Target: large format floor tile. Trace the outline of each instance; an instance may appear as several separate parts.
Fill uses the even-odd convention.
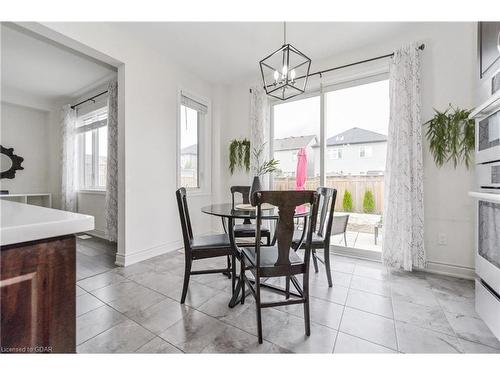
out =
[[[340,331],[366,340],[389,348],[397,351],[397,347],[394,320],[358,310],[346,306],[341,322]]]
[[[108,329],[126,320],[125,316],[106,305],[102,306],[78,317],[77,318],[76,325],[77,329],[76,336],[76,341],[78,345],[94,337]]]
[[[399,347],[399,350],[404,353],[461,353],[460,346],[457,339],[454,335],[450,335],[414,326],[406,323],[396,322],[396,329]]]
[[[396,320],[412,324],[420,327],[435,330],[450,335],[454,335],[452,328],[448,322],[443,311],[439,306],[433,307],[425,306],[412,303],[395,300],[393,301],[394,311],[394,316]]]
[[[392,304],[391,298],[375,294],[365,292],[353,289],[352,288],[349,292],[346,304],[346,306],[352,307],[357,309],[376,314],[381,315],[388,318],[393,319],[393,315]]]
[[[500,350],[500,343],[494,336],[486,325],[481,319],[460,314],[446,312],[446,317],[450,323],[459,338],[475,342],[495,348]]]
[[[396,351],[390,349],[380,345],[375,344],[371,342],[346,334],[342,332],[339,332],[336,341],[335,346],[334,353],[396,353]]]
[[[196,275],[191,277],[186,303],[180,304],[184,270],[184,254],[180,251],[162,255],[124,268],[114,267],[114,248],[104,241],[93,240],[88,242],[80,241],[77,259],[77,352],[204,353],[388,353],[398,351],[408,353],[500,353],[500,344],[474,311],[474,287],[471,281],[419,272],[387,271],[382,264],[332,255],[333,288],[328,288],[324,266],[320,264],[318,273],[310,272],[311,336],[305,336],[305,325],[302,305],[262,309],[263,345],[258,345],[255,300],[250,294],[243,305],[228,308],[231,295],[231,281],[221,274]],[[196,261],[192,269],[211,269],[225,267],[226,258]],[[283,296],[262,289],[263,299],[267,301],[283,300]],[[272,284],[283,287],[285,282],[281,277],[267,280]]]
[[[154,334],[132,321],[127,319],[80,345],[76,348],[78,353],[131,353],[135,351],[153,338]]]

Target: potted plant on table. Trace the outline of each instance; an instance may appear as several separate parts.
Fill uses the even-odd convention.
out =
[[[253,198],[253,194],[254,192],[262,190],[262,186],[261,182],[260,177],[268,173],[271,173],[276,171],[279,164],[279,161],[273,158],[269,160],[264,160],[262,155],[264,148],[265,144],[260,145],[262,146],[252,148],[252,151],[254,162],[253,170],[254,176],[250,191],[250,203],[255,207],[255,202]]]

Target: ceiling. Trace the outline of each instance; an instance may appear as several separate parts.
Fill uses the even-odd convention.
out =
[[[1,65],[2,91],[11,89],[21,92],[46,100],[56,100],[62,97],[69,97],[73,96],[83,89],[89,88],[113,74],[113,68],[102,63],[98,62],[78,53],[36,37],[13,26],[2,24],[1,29]]]
[[[279,48],[283,41],[283,22],[158,22],[152,23],[138,22],[115,24],[124,31],[144,42],[165,50],[170,57],[194,73],[210,81],[228,84],[240,79],[259,73],[258,63],[263,57]],[[314,71],[314,62],[333,55],[368,45],[379,39],[388,38],[408,27],[408,22],[292,22],[287,24],[287,40],[314,61],[312,67]]]

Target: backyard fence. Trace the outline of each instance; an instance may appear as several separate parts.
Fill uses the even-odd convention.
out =
[[[375,202],[375,209],[374,213],[381,214],[383,210],[384,182],[384,176],[379,175],[375,176],[326,176],[326,186],[337,189],[336,211],[343,211],[342,203],[345,191],[347,190],[351,193],[353,204],[353,212],[363,213],[363,199],[366,191],[371,190],[373,194]],[[274,176],[274,190],[295,190],[295,177],[278,177]],[[315,177],[306,179],[305,189],[310,190],[314,190],[320,186],[320,177]]]

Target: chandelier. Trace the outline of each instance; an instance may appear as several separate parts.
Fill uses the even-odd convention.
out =
[[[308,77],[311,63],[311,59],[290,44],[286,43],[286,24],[284,21],[283,29],[284,41],[282,47],[260,61],[260,68],[265,90],[268,95],[281,100],[286,100],[305,92]]]

